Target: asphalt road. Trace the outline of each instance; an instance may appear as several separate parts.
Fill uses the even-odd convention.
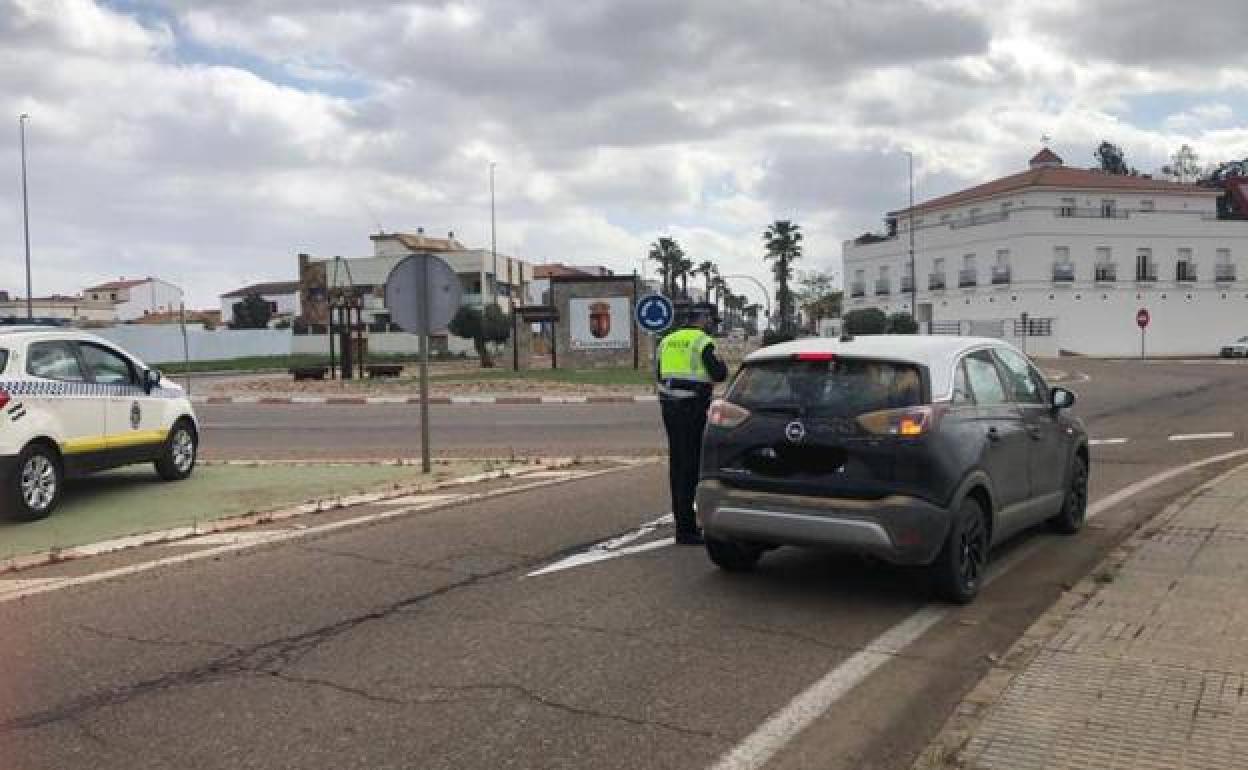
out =
[[[134,574],[0,604],[5,661],[0,678],[0,766],[7,770],[53,767],[684,768],[711,766],[808,686],[862,653],[926,604],[922,575],[789,548],[768,555],[756,575],[728,576],[713,569],[699,549],[656,546],[605,561],[534,577],[528,573],[652,520],[667,509],[663,465],[650,464],[572,481]],[[786,743],[768,767],[907,768],[964,693],[1035,617],[1141,519],[1218,469],[1211,466],[1151,488],[1098,516],[1077,538],[1031,532],[995,555],[1008,568],[971,607],[953,609],[840,697],[811,726]],[[1127,440],[1093,449],[1093,500],[1192,461],[1248,446],[1248,367],[1088,363],[1078,408],[1095,438]],[[536,422],[556,423],[558,440],[613,449],[610,432],[618,429],[640,449],[660,442],[652,409],[593,408],[597,422],[577,428],[577,407],[507,409],[502,422],[482,413],[464,447],[538,444]],[[307,449],[342,431],[340,423],[313,433],[289,426],[293,410],[269,407],[245,415],[258,426],[242,434],[294,432],[289,447]],[[85,561],[20,575],[25,580],[94,569]],[[151,548],[117,558],[140,561],[171,553]],[[346,407],[331,407],[328,420],[350,419]],[[210,439],[223,452],[228,430]],[[208,413],[209,421],[232,419],[225,411]]]

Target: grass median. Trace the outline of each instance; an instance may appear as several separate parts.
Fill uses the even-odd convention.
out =
[[[137,467],[108,472],[68,483],[62,505],[48,518],[31,523],[0,518],[0,559],[93,543],[110,539],[203,523],[219,519],[280,509],[307,502],[436,482],[502,468],[500,461],[466,461],[437,463],[430,477],[421,473],[419,467],[380,464],[358,465],[202,465],[189,480],[173,483],[160,481],[149,468]]]

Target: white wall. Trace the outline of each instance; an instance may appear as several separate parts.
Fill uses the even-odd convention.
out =
[[[187,327],[187,334],[191,361],[222,360],[255,356],[288,355],[291,351],[291,332],[287,330],[225,330],[207,331]],[[148,363],[166,363],[182,361],[184,356],[181,328],[177,325],[125,325],[89,331],[113,342]]]
[[[417,335],[395,332],[371,333],[367,335],[369,352],[380,354],[396,354],[415,355],[419,353],[419,339]],[[297,354],[313,354],[328,355],[329,347],[328,336],[323,334],[319,335],[293,335],[291,342],[291,352]],[[475,349],[471,340],[448,334],[448,351],[454,354],[462,353],[475,357]]]

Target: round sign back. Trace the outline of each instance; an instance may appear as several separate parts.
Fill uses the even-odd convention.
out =
[[[408,333],[427,334],[446,327],[461,305],[462,285],[454,270],[442,259],[430,254],[412,254],[401,261],[391,270],[385,285],[385,304],[392,322]],[[424,325],[428,318],[428,328]]]
[[[1148,326],[1151,320],[1151,316],[1148,310],[1142,307],[1136,314],[1136,322],[1140,329],[1144,329]]]

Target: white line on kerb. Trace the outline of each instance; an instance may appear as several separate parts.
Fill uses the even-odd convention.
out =
[[[1089,439],[1089,445],[1093,446],[1108,445],[1119,445],[1126,444],[1129,440],[1126,438],[1111,438],[1107,439]]]
[[[733,749],[718,760],[712,770],[754,770],[763,766],[797,736],[872,673],[946,617],[953,609],[947,606],[929,605],[919,610],[886,631],[857,653],[841,663],[775,713]],[[1133,496],[1188,472],[1210,465],[1248,455],[1248,448],[1226,453],[1171,469],[1123,488],[1090,506],[1087,513],[1089,518],[1099,515]],[[985,585],[1002,576],[1040,547],[1040,541],[1035,541],[991,568],[985,579]]]
[[[1218,439],[1226,439],[1233,438],[1235,434],[1231,432],[1213,432],[1211,433],[1189,434],[1183,434],[1171,435],[1168,440],[1177,442]]]

